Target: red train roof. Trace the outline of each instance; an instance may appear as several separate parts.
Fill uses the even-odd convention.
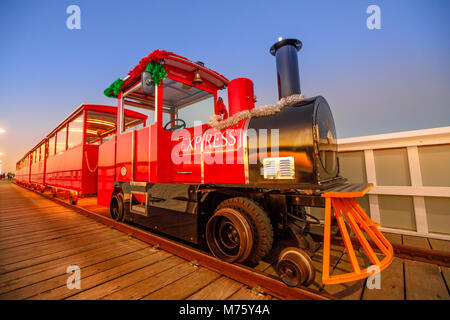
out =
[[[169,65],[190,72],[197,70],[200,72],[202,78],[210,82],[219,89],[223,88],[228,85],[229,80],[225,77],[217,72],[202,65],[193,62],[185,57],[175,54],[175,53],[157,49],[152,52],[147,56],[140,60],[139,64],[129,71],[128,76],[123,83],[122,88],[125,88],[133,84],[140,79],[142,73],[151,61],[159,62],[164,59],[164,65]]]
[[[68,122],[69,122],[79,114],[83,110],[89,110],[94,111],[111,114],[117,114],[117,107],[113,106],[102,105],[86,104],[82,104],[63,121],[53,130],[47,135],[47,138],[57,131]],[[125,115],[131,117],[143,120],[147,120],[147,116],[138,112],[126,109],[125,110]]]

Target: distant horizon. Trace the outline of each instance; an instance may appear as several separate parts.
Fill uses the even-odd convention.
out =
[[[172,51],[194,61],[201,60],[208,67],[230,79],[246,77],[253,81],[258,106],[276,103],[277,93],[274,57],[269,54],[269,48],[279,37],[300,39],[304,44],[298,55],[302,93],[308,97],[323,95],[330,105],[336,125],[338,139],[450,126],[450,1],[401,0],[349,1],[342,3],[331,1],[234,1],[223,2],[200,1],[193,3],[174,1],[169,5],[160,1],[136,1],[126,2],[110,0],[106,9],[103,1],[72,0],[31,2],[20,0],[0,3],[0,41],[2,48],[0,55],[2,74],[0,81],[0,128],[6,131],[0,134],[0,156],[2,172],[15,171],[15,163],[49,133],[81,104],[103,104],[117,106],[117,100],[105,97],[102,91],[119,77],[124,77],[142,58],[155,49]],[[67,7],[74,4],[81,9],[81,30],[71,30],[66,27]],[[369,5],[378,5],[381,11],[381,30],[370,30],[366,25],[367,15],[366,10]]]

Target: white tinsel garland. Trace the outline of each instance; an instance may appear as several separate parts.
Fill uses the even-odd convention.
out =
[[[306,98],[301,94],[295,94],[288,97],[280,99],[275,105],[266,105],[248,110],[243,110],[224,120],[221,120],[221,116],[216,114],[212,115],[209,121],[209,126],[215,129],[220,130],[230,127],[236,124],[245,119],[267,116],[273,115],[281,111],[285,108],[291,106],[304,100]]]

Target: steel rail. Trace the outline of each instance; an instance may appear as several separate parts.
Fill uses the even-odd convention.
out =
[[[198,265],[205,267],[246,285],[252,288],[260,287],[263,292],[280,299],[291,300],[337,300],[336,297],[304,287],[295,288],[289,287],[274,277],[259,271],[240,264],[233,264],[225,262],[201,251],[183,244],[176,242],[145,230],[140,229],[125,223],[118,222],[112,219],[84,208],[70,204],[61,199],[55,198],[47,194],[41,193],[17,184],[15,184],[27,190],[32,191],[46,198],[116,229],[145,242],[151,244]]]
[[[431,249],[427,249],[416,247],[391,243],[394,250],[394,256],[402,259],[418,261],[429,263],[446,267],[450,267],[450,254],[449,252]],[[336,237],[331,240],[334,244],[343,245],[343,241],[340,237]],[[352,237],[351,239],[352,243],[355,247],[362,247],[357,238]],[[369,241],[372,247],[377,248],[372,245],[374,245],[372,241]],[[376,251],[380,251],[376,249]]]

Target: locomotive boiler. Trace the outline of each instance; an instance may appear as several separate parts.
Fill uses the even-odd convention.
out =
[[[286,39],[276,42],[269,50],[276,60],[279,101],[275,104],[256,107],[252,80],[244,78],[230,80],[199,62],[195,62],[171,52],[156,50],[141,60],[124,79],[117,79],[104,93],[118,99],[116,135],[99,146],[98,159],[98,203],[110,208],[111,217],[118,221],[127,221],[182,240],[207,247],[214,256],[226,261],[254,266],[272,250],[279,250],[277,270],[282,280],[290,286],[307,285],[315,280],[315,269],[310,257],[322,244],[323,248],[323,263],[322,282],[331,284],[361,279],[371,275],[369,269],[360,266],[352,244],[356,239],[373,265],[382,270],[392,262],[393,249],[355,199],[363,196],[371,188],[370,184],[352,184],[340,176],[335,123],[328,102],[321,96],[306,98],[301,94],[297,56],[302,44],[298,39]],[[354,271],[347,274],[330,274],[330,237],[339,230]],[[132,122],[124,111],[126,106],[150,113],[146,124]],[[325,220],[320,221],[308,213],[308,207],[325,207]],[[313,223],[323,228],[323,241],[317,241],[311,236]],[[218,94],[228,88],[228,109]],[[189,121],[207,115],[207,120],[202,122]],[[376,250],[384,255],[382,260]]]

